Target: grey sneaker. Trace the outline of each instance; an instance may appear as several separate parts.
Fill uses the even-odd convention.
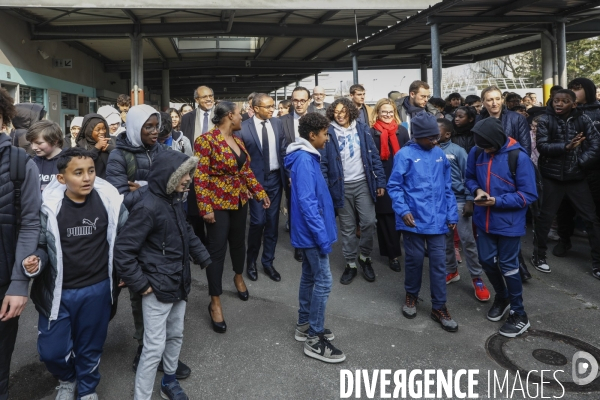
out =
[[[81,397],[81,400],[97,400],[99,399],[97,394],[96,393],[92,393],[85,396]]]
[[[402,313],[406,318],[411,319],[415,318],[417,314],[417,312],[416,305],[417,305],[419,301],[418,297],[411,294],[407,293],[405,303],[402,308]]]
[[[77,384],[76,381],[71,382],[59,380],[59,384],[56,388],[58,392],[55,400],[76,400],[76,392],[75,394]]]
[[[304,353],[308,356],[327,363],[338,363],[343,362],[346,358],[345,354],[340,350],[333,346],[323,334],[318,336],[309,336],[304,343]]]
[[[449,332],[456,332],[458,329],[458,323],[452,319],[445,305],[442,309],[432,309],[430,316],[435,321],[440,323],[442,328],[443,329]]]
[[[305,342],[308,336],[309,324],[310,323],[306,323],[301,325],[297,324],[296,326],[295,333],[295,339],[296,341]],[[324,329],[324,336],[329,340],[333,340],[335,337],[333,333],[328,329]]]

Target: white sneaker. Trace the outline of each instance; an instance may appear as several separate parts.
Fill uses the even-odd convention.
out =
[[[551,273],[551,269],[547,262],[545,258],[539,258],[534,255],[531,258],[531,262],[535,269],[543,273]]]
[[[56,388],[58,392],[55,400],[75,400],[76,396],[75,389],[76,391],[77,382],[75,381],[71,382],[59,380],[59,384]]]
[[[81,397],[81,400],[97,400],[99,399],[97,394],[96,393],[92,393],[85,396]]]
[[[560,237],[555,229],[551,229],[548,234],[548,239],[554,241],[559,241],[560,239]]]

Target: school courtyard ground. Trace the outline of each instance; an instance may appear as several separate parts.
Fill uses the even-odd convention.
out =
[[[192,375],[181,382],[191,399],[336,399],[345,394],[355,398],[383,398],[378,380],[373,397],[369,397],[362,383],[360,392],[340,393],[340,370],[366,370],[371,377],[375,370],[391,369],[389,393],[394,394],[394,371],[406,370],[407,375],[418,369],[452,370],[455,375],[460,370],[478,370],[475,392],[482,398],[533,398],[600,399],[600,377],[587,386],[574,385],[571,372],[573,353],[582,350],[591,353],[599,360],[600,282],[591,276],[589,249],[586,238],[574,238],[574,245],[567,258],[547,257],[553,270],[550,275],[531,270],[533,278],[524,285],[524,302],[532,326],[530,333],[516,339],[504,340],[496,334],[501,324],[488,321],[485,316],[492,302],[482,303],[476,301],[464,261],[459,268],[462,279],[448,286],[448,309],[459,324],[458,333],[446,333],[429,317],[430,303],[428,273],[424,274],[417,319],[409,320],[400,314],[405,293],[403,287],[404,273],[393,272],[375,248],[373,256],[377,280],[370,284],[360,275],[347,287],[338,282],[344,266],[340,243],[336,244],[330,259],[334,282],[327,308],[326,326],[336,334],[333,343],[346,353],[347,360],[340,364],[328,364],[306,357],[301,343],[295,341],[293,336],[298,304],[297,295],[302,266],[293,259],[293,251],[281,220],[280,242],[277,248],[275,264],[282,276],[281,282],[275,283],[261,272],[256,283],[246,279],[251,299],[245,303],[238,299],[232,280],[233,274],[229,258],[225,269],[222,302],[228,329],[226,334],[217,334],[211,329],[207,308],[209,298],[205,273],[195,266],[192,271],[193,283],[188,303],[181,359],[193,369]],[[138,344],[132,339],[133,327],[127,290],[120,295],[118,314],[111,323],[100,367],[102,379],[97,391],[101,400],[133,399],[134,375],[131,365]],[[19,334],[12,362],[11,400],[54,399],[56,382],[39,360],[36,349],[38,315],[30,301],[20,321]],[[523,240],[524,255],[531,255],[531,235]],[[554,375],[562,384],[541,383],[540,370],[545,370],[543,380],[547,383]],[[503,380],[510,369],[504,389],[495,384],[493,377]],[[154,399],[159,399],[159,375],[156,376]],[[460,380],[460,391],[467,391],[467,379]],[[488,376],[493,378],[488,390]]]

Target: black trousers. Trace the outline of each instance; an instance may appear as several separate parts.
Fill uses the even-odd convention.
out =
[[[248,209],[248,202],[244,206],[236,210],[214,210],[215,223],[210,224],[206,223],[208,244],[207,249],[211,257],[212,263],[206,270],[210,296],[219,296],[223,293],[222,286],[222,278],[228,242],[230,248],[229,250],[234,272],[237,274],[243,274],[246,253],[245,238],[246,224],[246,220]]]
[[[6,321],[0,321],[0,400],[4,400],[8,399],[8,389],[11,359],[15,344],[18,330],[18,326],[19,316]],[[0,304],[3,302],[8,286],[0,288]]]
[[[391,258],[395,258],[402,255],[400,243],[400,234],[396,229],[396,225],[395,214],[381,214],[376,214],[377,222],[377,235],[380,253],[381,256]]]
[[[545,258],[547,247],[547,237],[553,219],[561,204],[565,198],[569,199],[575,210],[581,216],[585,223],[586,229],[589,234],[589,241],[591,248],[592,263],[594,268],[600,268],[600,221],[597,216],[594,203],[590,189],[586,180],[564,182],[543,178],[543,192],[542,207],[536,224],[535,235],[534,253],[540,257]]]
[[[574,219],[576,215],[576,210],[568,199],[564,199],[557,213],[557,232],[560,237],[560,241],[564,243],[570,243],[571,236],[573,235],[575,227],[575,223]],[[596,214],[600,219],[600,172],[595,172],[595,171],[586,178],[589,186],[596,209]]]

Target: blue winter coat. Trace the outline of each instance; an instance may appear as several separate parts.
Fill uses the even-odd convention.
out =
[[[458,220],[456,199],[452,190],[451,166],[444,152],[438,147],[428,150],[413,142],[409,142],[395,155],[393,170],[388,182],[387,189],[392,201],[393,208],[396,214],[396,229],[427,235],[433,235],[444,234],[448,232],[447,224],[455,224]],[[410,213],[413,215],[416,227],[409,227],[404,224],[402,217]]]
[[[320,156],[316,149],[306,140],[300,137],[296,141],[288,146],[284,163],[286,170],[290,171],[291,183],[291,242],[294,248],[318,248],[322,254],[330,254],[332,244],[337,241],[337,228],[335,218],[335,213],[331,196],[320,168]]]
[[[504,146],[497,153],[489,154],[482,152],[477,157],[477,148],[472,149],[467,160],[466,183],[468,189],[475,196],[478,189],[482,189],[497,201],[493,207],[478,206],[475,202],[473,221],[478,228],[488,233],[511,237],[519,237],[526,234],[526,215],[528,206],[537,200],[537,192],[534,167],[529,157],[516,140],[509,137]],[[510,172],[508,162],[508,153],[514,149],[520,149],[515,176]]]
[[[504,131],[507,136],[516,140],[529,156],[531,155],[531,138],[530,127],[525,117],[518,113],[505,109],[503,109],[500,117]],[[483,109],[480,115],[477,116],[476,121],[477,122],[483,119],[490,117],[486,109]]]
[[[328,185],[333,202],[335,208],[343,208],[344,204],[344,172],[340,153],[339,144],[333,125],[328,128],[329,140],[324,149],[320,149],[321,159],[321,168]],[[386,177],[377,148],[369,131],[369,126],[365,124],[357,123],[356,126],[360,141],[361,155],[367,181],[374,203],[377,200],[376,189],[386,187]]]

